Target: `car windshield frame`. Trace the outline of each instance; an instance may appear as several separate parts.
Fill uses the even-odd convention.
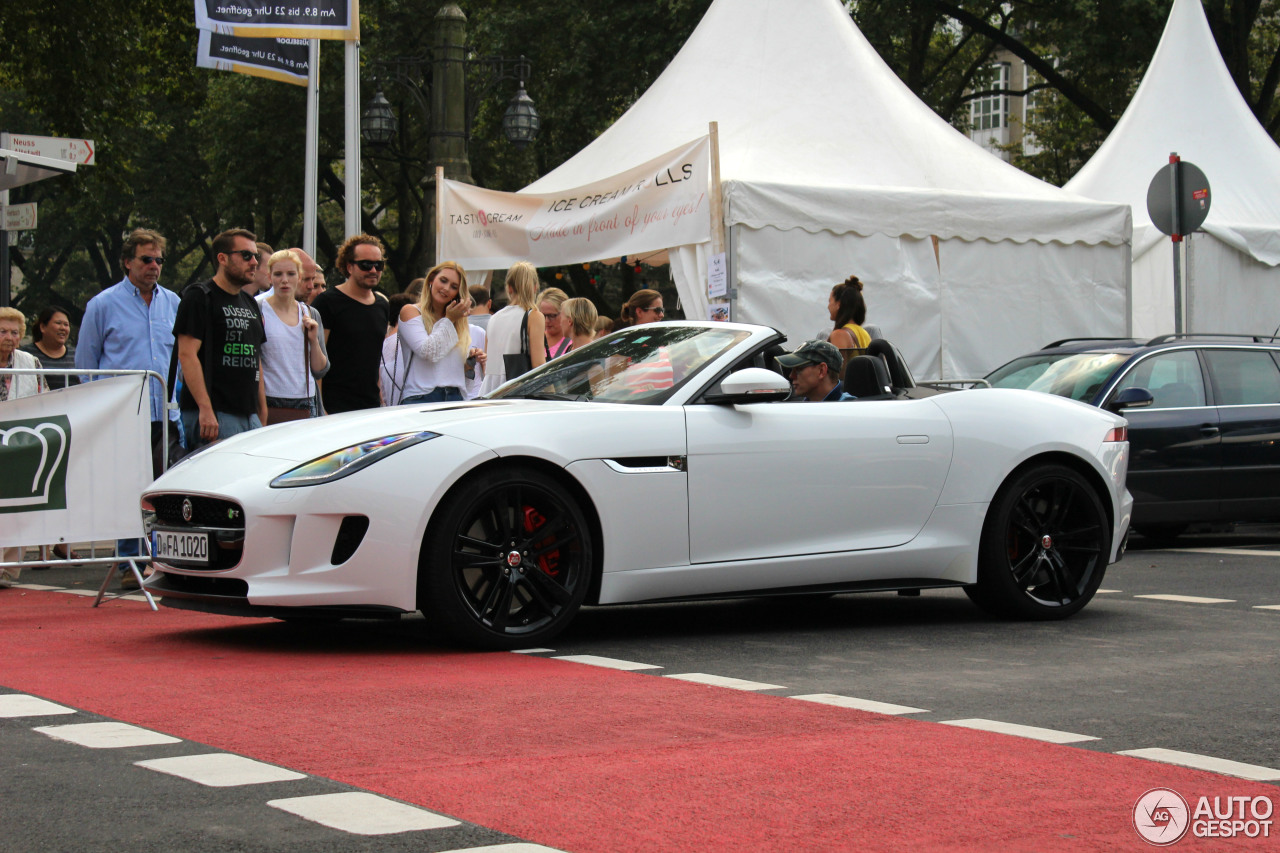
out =
[[[707,378],[706,370],[717,363],[721,356],[752,336],[752,331],[738,327],[653,323],[623,329],[550,361],[490,392],[483,399],[544,399],[580,402],[603,402],[636,405],[662,405],[682,389]]]
[[[1132,355],[1127,353],[1087,351],[1053,353],[1039,352],[1017,358],[989,373],[985,378],[995,388],[1014,388],[1039,391],[1087,403],[1093,402]]]

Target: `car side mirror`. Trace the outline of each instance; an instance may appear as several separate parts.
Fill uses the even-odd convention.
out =
[[[1104,406],[1106,410],[1117,414],[1126,409],[1143,408],[1151,406],[1155,400],[1149,390],[1139,387],[1128,387],[1115,394]]]
[[[705,398],[706,402],[721,405],[784,401],[791,396],[791,386],[789,381],[775,372],[767,369],[752,367],[732,373],[721,381],[719,390],[708,394]]]

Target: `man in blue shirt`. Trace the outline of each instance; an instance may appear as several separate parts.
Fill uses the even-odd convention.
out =
[[[151,370],[162,376],[167,376],[174,344],[173,327],[179,302],[178,295],[158,284],[163,264],[166,241],[158,232],[137,228],[124,240],[121,262],[125,275],[122,281],[104,290],[90,300],[80,328],[75,361],[78,369]],[[152,432],[153,476],[162,473],[163,424],[166,414],[163,384],[154,380],[149,384]],[[169,411],[169,459],[171,463],[180,455],[178,411]],[[139,540],[119,540],[116,552],[122,556],[136,556],[139,552]],[[132,574],[124,573],[123,581],[134,581]],[[85,382],[101,377],[81,376]]]
[[[845,393],[840,377],[843,364],[843,357],[839,349],[827,341],[812,340],[805,343],[794,352],[776,357],[778,364],[786,371],[793,388],[792,400],[802,399],[812,402],[838,401],[853,398]]]

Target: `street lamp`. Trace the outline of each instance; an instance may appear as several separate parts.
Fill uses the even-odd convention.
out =
[[[534,107],[532,99],[528,95],[521,80],[517,94],[512,100],[502,119],[504,135],[518,150],[522,150],[537,137],[540,127],[540,119]]]
[[[373,99],[361,118],[361,136],[366,143],[375,147],[385,146],[392,141],[398,131],[398,123],[389,103],[379,87]]]

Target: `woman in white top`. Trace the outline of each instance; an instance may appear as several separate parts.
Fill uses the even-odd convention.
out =
[[[259,351],[268,408],[268,424],[318,416],[316,381],[328,372],[330,366],[324,342],[324,334],[317,312],[295,298],[302,266],[301,256],[293,250],[282,250],[271,255],[268,262],[271,291],[256,298],[263,316],[265,339]]]
[[[504,356],[522,353],[521,325],[527,315],[527,350],[531,366],[535,368],[546,362],[546,352],[544,343],[545,320],[541,312],[537,310],[537,297],[540,284],[536,269],[529,262],[518,262],[508,270],[505,281],[508,305],[496,313],[488,323],[487,351],[489,358],[480,392],[482,396],[508,381],[506,370]]]
[[[463,400],[467,382],[465,374],[467,360],[472,357],[483,367],[485,359],[483,350],[471,346],[470,329],[466,319],[471,307],[464,269],[454,261],[444,261],[429,270],[419,303],[401,308],[398,333],[408,368],[401,404],[412,404]]]

